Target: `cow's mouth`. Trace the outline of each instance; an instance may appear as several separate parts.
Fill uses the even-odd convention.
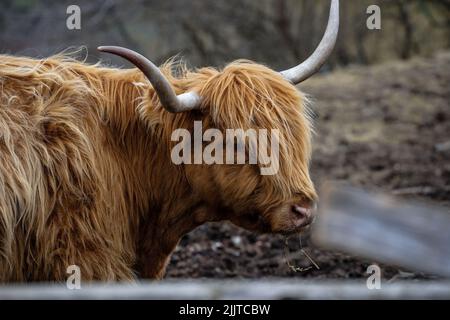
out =
[[[236,220],[230,220],[236,225],[250,231],[259,233],[264,234],[279,234],[285,236],[291,236],[301,234],[309,231],[312,222],[306,222],[300,225],[293,224],[287,227],[279,228],[273,228],[269,221],[266,220],[263,216],[256,214],[251,214],[240,218]]]
[[[296,227],[297,226],[294,226],[285,230],[277,232],[278,233],[286,237],[288,237],[302,234],[308,232],[311,228],[312,221],[311,223]]]
[[[303,210],[301,214],[296,212],[287,207],[277,208],[264,214],[258,210],[242,215],[232,217],[230,221],[234,224],[247,230],[263,234],[279,234],[285,236],[290,236],[308,232],[315,218],[310,209],[304,209],[308,212],[307,216]]]
[[[279,219],[274,219],[275,230],[273,230],[273,233],[277,233],[285,236],[289,236],[301,234],[309,231],[315,219],[315,214],[313,213],[313,209],[307,209],[302,207],[301,209],[297,208],[298,212],[296,210],[292,210],[288,213],[285,212],[288,210],[284,210],[284,217],[280,215]],[[293,207],[298,207],[297,205]]]

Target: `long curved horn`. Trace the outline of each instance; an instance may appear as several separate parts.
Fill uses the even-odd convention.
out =
[[[175,113],[179,113],[200,108],[202,98],[194,92],[185,93],[178,96],[175,93],[170,83],[161,72],[160,69],[149,60],[143,56],[129,49],[113,46],[102,46],[97,49],[102,52],[110,53],[121,57],[127,60],[141,70],[153,86],[159,98],[162,105],[168,112]]]
[[[319,71],[331,54],[335,46],[338,35],[339,27],[339,0],[332,0],[329,18],[327,28],[324,36],[314,53],[303,63],[293,68],[281,72],[281,75],[287,80],[294,84],[299,84]]]

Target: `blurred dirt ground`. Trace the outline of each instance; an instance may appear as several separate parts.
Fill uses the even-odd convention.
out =
[[[323,76],[318,76],[301,86],[301,90],[311,96],[315,114],[315,136],[312,175],[318,187],[326,180],[344,180],[354,185],[382,191],[409,199],[416,199],[437,203],[450,209],[450,52],[440,52],[432,58],[390,63],[371,67],[354,67]],[[301,273],[292,272],[288,267],[284,255],[284,238],[276,235],[255,235],[228,224],[208,224],[185,236],[174,254],[168,269],[167,278],[231,278],[290,277],[321,278],[354,278],[367,277],[366,269],[373,262],[313,247],[305,236],[304,245],[321,270],[312,269]],[[425,275],[412,273],[389,266],[382,266],[383,278],[393,281],[400,279],[431,278]],[[289,243],[293,264],[300,266],[310,265],[307,259],[299,253],[299,242],[292,238]]]

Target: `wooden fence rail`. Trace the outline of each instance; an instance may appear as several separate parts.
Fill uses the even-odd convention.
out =
[[[328,184],[321,194],[321,204],[317,220],[312,233],[314,242],[320,246],[349,253],[353,255],[360,256],[389,264],[450,278],[450,209],[412,201],[406,201],[381,194],[374,194],[340,184]]]
[[[382,283],[380,290],[369,290],[364,279],[352,281],[305,281],[286,279],[284,280],[240,281],[165,281],[157,283],[142,283],[138,285],[120,284],[109,285],[101,284],[82,285],[81,290],[70,290],[61,285],[34,285],[6,286],[0,287],[0,299],[55,299],[59,300],[84,299],[129,299],[148,300],[157,299],[180,300],[201,300],[205,299],[240,300],[255,299],[259,300],[276,299],[412,299],[450,299],[450,282],[446,281],[438,282],[431,281],[415,282]]]

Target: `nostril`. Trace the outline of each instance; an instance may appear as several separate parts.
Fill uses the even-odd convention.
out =
[[[310,218],[311,214],[311,210],[297,205],[293,205],[292,208],[292,210],[299,218],[306,219]]]

